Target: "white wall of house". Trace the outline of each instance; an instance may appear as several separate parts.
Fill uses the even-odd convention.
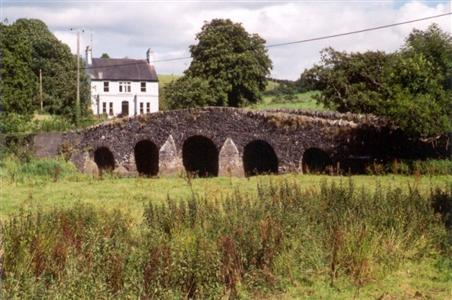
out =
[[[93,80],[91,82],[91,97],[93,114],[104,114],[104,111],[110,117],[117,116],[122,113],[123,101],[128,101],[128,116],[132,116],[142,114],[156,112],[159,110],[159,99],[158,82],[124,81],[115,81]],[[122,91],[120,91],[120,84],[123,82],[130,82],[130,91],[123,86]],[[108,91],[104,91],[104,82],[108,82]],[[142,83],[145,83],[145,91],[142,91]],[[113,111],[111,112],[111,107]]]

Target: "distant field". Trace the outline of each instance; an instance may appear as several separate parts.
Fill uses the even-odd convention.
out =
[[[323,106],[317,103],[312,97],[318,93],[317,91],[312,91],[308,92],[295,94],[297,99],[289,100],[277,99],[276,96],[264,96],[260,103],[249,106],[249,108],[257,109],[261,110],[270,109],[296,109],[315,110],[322,111],[327,110]],[[181,77],[183,75],[178,75],[160,74],[158,76],[161,89],[171,82]],[[279,83],[268,79],[267,84],[265,91],[267,92],[272,90],[278,87],[281,84]]]
[[[267,80],[267,84],[265,90],[266,91],[270,91],[276,88],[281,84],[277,82],[272,80]]]
[[[163,87],[169,83],[173,81],[178,79],[178,78],[182,76],[183,75],[178,75],[170,74],[172,75],[166,74],[159,74],[158,77],[160,85],[160,87]]]
[[[257,104],[250,106],[251,108],[258,109],[278,109],[282,108],[287,109],[297,109],[316,110],[323,111],[327,109],[324,106],[317,103],[313,96],[319,92],[313,91],[308,91],[310,92],[300,93],[296,94],[297,99],[293,100],[280,100],[273,96],[265,96],[261,102]]]

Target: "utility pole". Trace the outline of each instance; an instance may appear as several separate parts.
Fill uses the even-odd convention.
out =
[[[79,124],[80,114],[80,31],[77,31],[77,86],[76,105],[76,126],[80,125]]]
[[[77,36],[77,52],[76,56],[77,62],[77,76],[76,91],[76,95],[75,120],[76,126],[78,126],[80,121],[80,31],[83,32],[85,31],[82,29],[76,29],[72,28],[69,30],[73,31],[76,30]]]
[[[43,111],[43,98],[42,81],[42,71],[43,70],[39,69],[39,86],[40,102],[40,107],[42,113]]]

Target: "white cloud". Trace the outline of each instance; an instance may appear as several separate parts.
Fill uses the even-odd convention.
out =
[[[268,1],[260,2],[244,1],[226,3],[211,1],[141,1],[123,2],[107,1],[79,2],[71,1],[67,3],[63,2],[50,6],[39,2],[17,5],[7,2],[3,10],[2,19],[14,20],[18,18],[38,18],[46,22],[56,36],[75,50],[75,34],[68,29],[72,27],[81,27],[94,32],[94,55],[98,56],[105,51],[114,57],[129,57],[144,58],[146,49],[151,46],[155,51],[157,60],[188,55],[188,46],[194,43],[195,34],[199,32],[204,22],[216,18],[229,18],[237,22],[241,22],[249,32],[257,33],[267,40],[268,44],[278,43],[350,31],[439,14],[452,10],[450,1],[437,1],[430,3],[415,1],[396,2],[392,1],[346,1]],[[375,50],[394,51],[402,45],[405,38],[413,28],[424,29],[434,21],[430,20],[362,34],[277,48],[271,48],[269,52],[274,65],[272,77],[296,79],[303,70],[319,60],[319,50],[329,46],[340,50],[353,51]],[[159,62],[156,67],[160,73],[181,73],[188,65],[189,61]],[[452,18],[448,16],[434,20],[446,31],[452,31]],[[89,32],[82,35],[82,50],[89,41]]]

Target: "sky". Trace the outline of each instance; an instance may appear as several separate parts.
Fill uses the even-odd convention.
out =
[[[204,23],[216,18],[228,18],[235,22],[241,23],[249,33],[257,33],[270,44],[282,43],[357,30],[441,14],[452,11],[452,0],[409,1],[379,0],[342,1],[330,0],[307,1],[247,0],[209,0],[199,1],[177,0],[134,0],[130,1],[108,0],[34,0],[0,0],[0,20],[7,19],[10,23],[20,18],[40,18],[60,40],[69,45],[74,53],[76,49],[76,35],[70,28],[84,28],[81,44],[82,53],[92,36],[93,57],[98,57],[105,52],[111,57],[144,59],[147,48],[153,48],[156,60],[169,59],[190,56],[188,46],[196,43],[195,37]],[[273,63],[271,77],[281,79],[297,79],[303,70],[320,61],[320,51],[328,46],[343,51],[383,50],[388,52],[395,51],[402,46],[406,37],[414,28],[424,30],[434,21],[445,31],[452,32],[452,15],[444,17],[408,24],[381,30],[324,40],[281,47],[269,48],[269,55]],[[155,62],[158,74],[182,74],[191,62],[187,59],[165,62]]]

